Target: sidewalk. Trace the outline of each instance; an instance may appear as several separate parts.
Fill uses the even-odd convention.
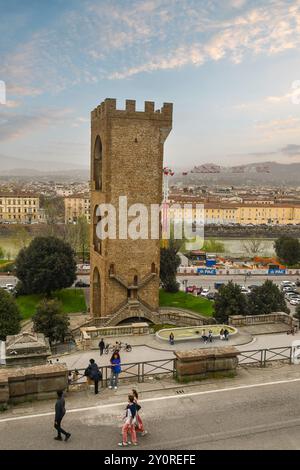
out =
[[[180,350],[188,350],[198,348],[205,348],[231,346],[237,346],[251,343],[253,337],[248,334],[237,334],[228,341],[224,341],[216,339],[211,343],[204,343],[202,339],[176,342],[172,347],[167,341],[159,340],[153,335],[128,336],[104,338],[106,343],[113,344],[121,338],[122,342],[131,344],[132,348],[132,352],[121,351],[121,360],[124,364],[174,358],[174,352]],[[100,356],[98,345],[100,338],[93,341],[92,349],[87,351],[78,351],[73,353],[53,356],[54,360],[58,357],[60,362],[66,363],[69,369],[82,369],[87,367],[90,358],[94,358],[98,365],[105,366],[110,364],[111,353]]]

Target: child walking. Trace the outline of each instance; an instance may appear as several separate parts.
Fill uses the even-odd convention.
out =
[[[126,414],[124,418],[124,423],[122,429],[122,441],[118,445],[122,447],[130,445],[132,443],[133,445],[137,445],[137,440],[135,428],[136,424],[136,406],[135,399],[133,395],[129,395],[128,398],[128,403],[126,409]],[[131,441],[132,442],[128,441],[128,431],[129,432],[131,437]]]
[[[134,389],[132,390],[132,394],[134,397],[134,401],[136,405],[136,431],[142,432],[141,433],[141,435],[144,436],[148,433],[145,429],[141,418],[139,414],[140,408],[141,410],[141,406],[138,402],[138,393],[136,389]]]

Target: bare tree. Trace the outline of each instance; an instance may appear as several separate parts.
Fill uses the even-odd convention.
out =
[[[244,241],[242,244],[243,248],[248,255],[253,257],[259,255],[257,254],[262,254],[263,250],[265,249],[265,245],[263,241],[260,239],[253,239],[255,238]]]

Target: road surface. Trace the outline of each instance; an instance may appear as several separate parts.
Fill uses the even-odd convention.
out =
[[[300,377],[263,383],[239,384],[234,381],[219,388],[187,388],[179,395],[173,390],[154,392],[142,402],[143,419],[149,432],[147,436],[139,438],[139,449],[163,451],[163,450],[206,449],[300,449],[300,403],[299,399]],[[120,438],[121,417],[124,409],[124,402],[103,401],[100,393],[98,406],[88,406],[83,402],[81,407],[68,412],[64,421],[64,428],[73,434],[68,443],[54,441],[53,414],[50,410],[43,414],[4,417],[0,417],[0,449],[117,449]]]

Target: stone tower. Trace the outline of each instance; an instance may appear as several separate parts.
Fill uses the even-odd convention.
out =
[[[136,111],[134,100],[126,100],[126,110],[116,110],[116,99],[107,99],[91,112],[91,204],[92,218],[91,251],[91,311],[94,317],[107,317],[105,324],[115,325],[127,317],[143,317],[151,319],[151,314],[158,311],[159,301],[160,239],[151,239],[149,215],[149,239],[119,239],[119,222],[117,216],[117,238],[101,240],[97,237],[96,228],[100,218],[96,211],[100,203],[111,203],[117,210],[119,206],[119,197],[127,197],[128,208],[134,203],[145,204],[150,215],[150,204],[162,204],[163,145],[172,127],[172,104],[165,103],[161,109],[155,111],[153,102],[145,102],[144,112]]]

